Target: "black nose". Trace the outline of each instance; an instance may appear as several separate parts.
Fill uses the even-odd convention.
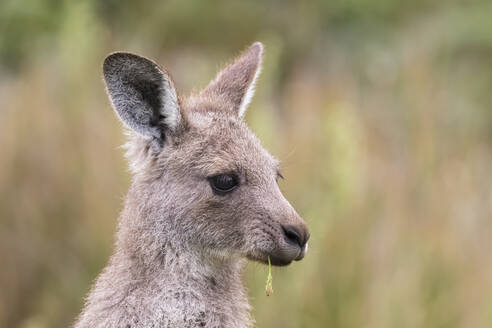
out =
[[[309,238],[309,234],[305,229],[299,228],[295,226],[289,225],[283,225],[282,228],[286,239],[289,243],[298,245],[302,248],[305,246]]]

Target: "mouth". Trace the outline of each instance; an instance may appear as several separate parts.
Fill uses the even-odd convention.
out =
[[[303,259],[307,251],[307,243],[302,249],[299,247],[288,247],[277,249],[272,252],[262,252],[256,256],[248,256],[248,259],[267,265],[268,263],[268,257],[270,257],[270,261],[273,266],[286,266],[290,264],[294,261],[299,261]]]

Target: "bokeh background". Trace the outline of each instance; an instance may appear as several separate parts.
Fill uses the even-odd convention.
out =
[[[126,50],[153,58],[172,71],[178,88],[185,94],[204,86],[222,65],[256,39],[266,45],[264,69],[246,119],[268,149],[282,161],[285,178],[280,187],[311,228],[310,252],[304,261],[273,271],[274,296],[265,297],[266,267],[249,263],[245,276],[258,327],[339,327],[398,328],[492,327],[492,3],[488,0],[413,0],[253,1],[1,0],[0,9],[0,327],[69,327],[83,306],[83,299],[111,252],[116,222],[130,179],[120,146],[124,141],[121,126],[109,106],[101,76],[101,62],[110,51]]]

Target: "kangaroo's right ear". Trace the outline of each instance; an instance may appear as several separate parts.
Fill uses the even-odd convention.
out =
[[[168,132],[176,132],[182,120],[177,94],[171,78],[169,74],[152,61],[140,56],[128,53],[117,52],[110,55],[104,60],[103,69],[104,78],[113,107],[124,124],[128,127],[144,137],[157,139],[161,144]]]

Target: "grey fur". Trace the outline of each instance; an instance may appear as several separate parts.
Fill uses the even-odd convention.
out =
[[[132,85],[150,83],[159,84],[164,92],[175,91],[169,76],[150,61],[134,55],[113,53],[105,62],[104,69],[109,94],[120,117],[130,129],[127,154],[134,176],[119,222],[114,253],[90,292],[84,309],[75,324],[75,328],[98,327],[228,327],[251,327],[253,322],[249,314],[250,308],[241,279],[242,269],[247,259],[265,263],[269,255],[275,265],[285,265],[304,256],[307,246],[301,247],[288,242],[281,226],[294,226],[306,242],[310,235],[303,221],[280,192],[276,181],[278,174],[278,163],[260,144],[241,118],[238,109],[253,81],[261,59],[262,44],[255,43],[240,57],[222,71],[211,85],[222,85],[219,92],[206,91],[175,102],[178,120],[156,125],[153,119],[154,107],[136,92]],[[241,181],[239,187],[228,195],[217,195],[212,190],[208,178],[216,174],[235,172]],[[170,107],[161,102],[157,108],[165,113]],[[157,147],[153,138],[160,138],[161,142]]]

